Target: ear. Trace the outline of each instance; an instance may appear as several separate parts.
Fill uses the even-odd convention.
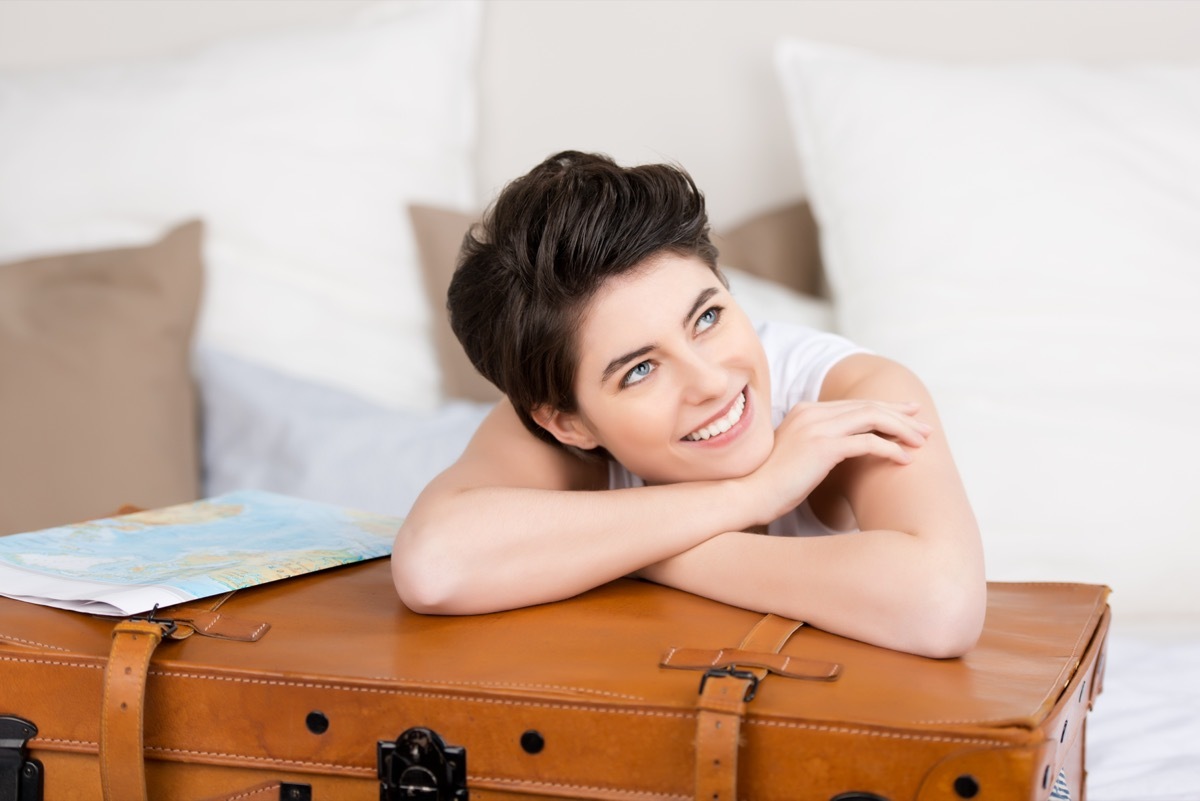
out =
[[[531,415],[536,423],[547,431],[563,444],[585,450],[589,450],[600,444],[578,413],[564,412],[543,404],[531,410]]]

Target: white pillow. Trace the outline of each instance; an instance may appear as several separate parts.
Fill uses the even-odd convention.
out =
[[[207,288],[198,332],[201,341],[286,372],[329,383],[388,406],[424,408],[436,404],[438,376],[414,245],[404,209],[412,201],[463,207],[473,206],[474,78],[481,11],[477,1],[381,5],[344,24],[237,39],[171,60],[0,76],[0,261],[50,252],[148,242],[180,218],[202,217],[207,224]]]
[[[730,292],[748,317],[755,322],[784,322],[832,332],[834,320],[832,305],[828,301],[800,293],[778,283],[732,267],[722,266],[722,271],[729,283]]]
[[[1200,65],[1102,67],[1056,62],[997,65],[950,65],[889,58],[841,47],[791,41],[780,44],[776,61],[821,239],[840,333],[916,369],[933,391],[982,527],[992,579],[1082,580],[1110,584],[1119,615],[1200,615],[1200,507],[1196,468],[1200,447]]]

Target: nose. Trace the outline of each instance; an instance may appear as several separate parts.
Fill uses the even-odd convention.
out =
[[[726,371],[719,362],[713,359],[711,355],[693,349],[683,363],[683,395],[686,402],[696,405],[724,397],[727,388],[728,378]]]

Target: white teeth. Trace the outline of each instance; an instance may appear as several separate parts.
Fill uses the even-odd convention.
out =
[[[723,417],[688,435],[684,439],[690,441],[702,441],[726,432],[741,419],[744,412],[746,401],[744,393],[740,393],[729,412]]]

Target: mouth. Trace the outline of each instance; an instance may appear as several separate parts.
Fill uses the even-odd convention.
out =
[[[706,441],[723,435],[736,425],[741,420],[746,408],[746,391],[743,389],[724,414],[700,428],[683,437],[683,441],[694,442]]]

